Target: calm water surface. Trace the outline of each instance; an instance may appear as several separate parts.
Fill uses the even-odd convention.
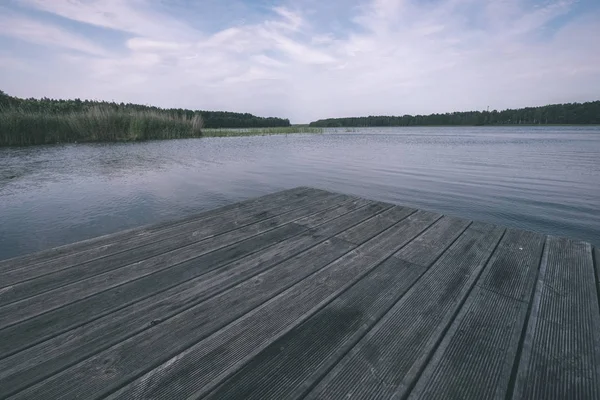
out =
[[[136,226],[184,216],[253,197],[297,186],[311,186],[508,226],[582,239],[600,246],[600,127],[546,127],[508,128],[492,127],[454,128],[403,128],[332,130],[323,135],[298,135],[231,138],[213,138],[121,144],[79,144],[0,149],[0,260]]]

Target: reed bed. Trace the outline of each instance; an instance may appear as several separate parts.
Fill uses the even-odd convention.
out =
[[[190,118],[167,113],[150,110],[143,111],[123,110],[106,107],[93,107],[84,111],[59,114],[26,111],[16,108],[8,108],[0,109],[0,146],[18,146],[70,142],[98,142],[131,141],[201,137],[203,122],[201,116],[197,114]]]
[[[323,128],[318,128],[302,126],[292,126],[290,127],[281,127],[259,128],[229,129],[203,129],[203,136],[208,137],[219,137],[265,135],[290,134],[319,134],[323,133]]]

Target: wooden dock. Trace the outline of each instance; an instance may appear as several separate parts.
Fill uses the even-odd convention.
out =
[[[600,321],[597,264],[600,254],[591,244],[477,222],[309,188],[298,188],[231,205],[182,220],[126,231],[0,262],[0,398],[31,399],[261,399],[600,399]]]

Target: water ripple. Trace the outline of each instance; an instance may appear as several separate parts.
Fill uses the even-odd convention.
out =
[[[136,226],[182,216],[294,186],[311,186],[493,223],[582,239],[600,245],[600,127],[475,127],[437,128],[357,128],[351,132],[333,128],[323,135],[301,135],[198,139],[136,143],[59,145],[0,149],[0,259],[6,258]]]

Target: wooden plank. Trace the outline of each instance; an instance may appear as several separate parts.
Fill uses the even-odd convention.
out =
[[[0,329],[0,358],[7,356],[55,335],[122,308],[175,286],[186,281],[202,275],[245,255],[306,230],[302,225],[286,224],[281,229],[268,231],[268,234],[259,236],[240,242],[236,246],[227,247],[161,270],[83,299],[78,300],[56,309],[39,315],[7,328]],[[348,214],[348,218],[367,218],[391,206],[380,203],[374,203]],[[289,235],[285,235],[283,230],[288,231]]]
[[[387,229],[406,216],[406,209],[398,206],[396,206],[389,210],[388,212],[380,214],[337,235],[338,238],[353,244],[359,244],[363,243],[365,237],[372,237]]]
[[[200,397],[226,376],[272,342],[303,321],[358,280],[384,260],[394,251],[409,242],[412,238],[440,217],[436,214],[417,212],[330,265],[259,309],[227,327],[221,332],[198,344],[181,355],[176,357],[176,364],[168,370],[161,366],[150,372],[111,397],[127,398],[133,393],[141,392],[143,397],[153,396],[162,397]],[[180,382],[190,382],[181,387],[168,387],[163,384],[174,379]],[[225,356],[217,359],[212,354],[221,354]],[[171,365],[175,360],[169,360],[165,365]]]
[[[447,243],[452,242],[456,235],[457,230],[463,231],[471,221],[453,217],[445,216],[439,222],[434,225],[426,232],[415,239],[416,243],[413,245],[405,247],[394,254],[394,257],[404,260],[417,265],[428,266],[438,258],[440,249],[446,249]]]
[[[394,257],[390,257],[348,290],[306,321],[270,345],[255,357],[232,377],[224,381],[206,398],[215,399],[232,398],[247,399],[293,399],[302,397],[393,305],[413,284],[430,265],[421,266]],[[454,218],[444,217],[402,249],[403,254],[421,254],[425,251],[432,254],[430,264],[445,251],[466,228],[470,222]]]
[[[523,347],[522,355],[519,363],[513,399],[600,399],[600,315],[593,265],[591,244],[561,238],[549,237],[547,241]]]
[[[185,262],[194,262],[200,257],[206,255],[212,256],[215,251],[251,238],[257,234],[270,232],[270,236],[287,238],[301,233],[306,229],[298,225],[287,223],[275,230],[270,229],[262,231],[253,227],[248,230],[244,229],[223,235],[226,237],[217,237],[177,251],[165,253],[119,269],[95,276],[16,302],[0,307],[0,332],[11,326],[70,304],[84,300],[89,297],[113,289],[119,288],[127,283],[136,281],[143,277],[152,276],[159,272],[179,266]],[[204,264],[205,269],[211,265]],[[251,247],[245,251],[252,251]]]
[[[0,306],[0,329],[92,295],[121,285],[128,282],[200,256],[279,227],[278,234],[284,238],[301,233],[304,229],[298,225],[290,225],[289,223],[306,215],[310,209],[302,208],[232,231],[164,253],[159,254],[150,258],[80,280],[42,293],[25,299]],[[314,211],[333,206],[337,202],[336,198],[331,198],[334,202],[316,203],[312,209]],[[3,294],[8,297],[12,291],[8,291]]]
[[[64,398],[98,397],[106,390],[139,375],[145,368],[156,365],[164,358],[168,359],[194,342],[202,339],[266,301],[276,294],[323,267],[336,258],[350,250],[351,246],[347,243],[333,239],[311,249],[303,256],[277,268],[271,269],[260,275],[191,308],[156,326],[151,326],[146,330],[79,363],[16,395],[15,398],[49,398],[62,396]],[[83,388],[79,382],[71,381],[69,376],[85,380],[86,384]],[[282,282],[275,279],[284,278]],[[100,374],[99,365],[103,371]]]
[[[223,213],[240,208],[245,208],[249,209],[259,204],[284,198],[290,199],[307,196],[321,191],[316,189],[304,187],[298,187],[291,189],[278,192],[221,207],[213,210],[209,210],[192,216],[187,216],[183,218],[142,226],[85,240],[22,256],[0,261],[0,273],[22,267],[58,258],[68,254],[84,251],[128,239],[132,237],[151,234],[161,229],[173,226],[193,220],[201,219]]]
[[[147,245],[132,248],[128,251],[99,258],[76,266],[57,268],[52,273],[45,273],[35,278],[11,285],[10,290],[0,291],[0,306],[2,306],[96,276],[157,256],[177,252],[181,254],[206,243],[217,243],[222,238],[227,238],[229,232],[233,232],[231,222],[226,220],[210,225],[194,226],[190,227],[186,224],[182,232],[173,232],[169,236],[157,235],[159,242],[153,242]],[[326,196],[309,201],[304,199],[298,204],[294,203],[278,207],[277,213],[260,213],[268,216],[264,218],[253,215],[237,220],[240,224],[237,231],[244,227],[251,227],[258,222],[267,225],[272,222],[276,227],[282,221],[288,221],[297,219],[316,210],[327,209],[337,206],[343,202],[353,202],[353,198],[346,196]],[[23,275],[15,274],[17,279],[22,279]],[[225,240],[224,245],[230,244]]]
[[[377,202],[358,198],[351,197],[349,202],[340,203],[340,206],[333,209],[328,209],[312,214],[306,216],[295,221],[296,224],[299,224],[309,228],[321,227],[325,223],[334,219],[345,215],[349,212],[366,205],[370,204],[374,204]],[[383,204],[382,202],[377,204]]]
[[[295,198],[292,202],[287,197],[270,203],[263,203],[251,208],[235,209],[223,214],[219,214],[198,220],[182,223],[175,226],[162,229],[152,234],[134,237],[128,240],[122,240],[84,251],[71,254],[55,259],[3,272],[0,276],[0,282],[3,287],[14,285],[19,282],[27,281],[42,276],[51,275],[48,279],[55,283],[54,287],[105,271],[110,268],[115,268],[139,261],[198,242],[216,235],[221,234],[286,213],[307,207],[317,201],[348,200],[349,196],[330,194],[324,192],[308,197]]]
[[[599,307],[600,305],[600,250],[598,247],[594,246],[594,268],[597,280],[597,290],[599,298]]]
[[[528,308],[533,293],[545,239],[543,235],[513,229],[509,229],[497,248],[478,282],[427,366],[410,394],[409,399],[455,398],[464,399],[506,399],[512,371],[516,361],[518,345],[525,325]]]
[[[503,233],[503,229],[480,223],[473,223],[465,232],[394,306],[323,379],[306,397],[310,399],[318,398],[339,399],[350,397],[357,398],[390,398],[395,394],[401,393],[411,385],[441,337],[495,248]]]
[[[279,287],[286,274],[294,274],[312,270],[312,274],[264,304],[200,343],[199,331],[204,331],[203,324],[212,324],[213,319],[232,311],[230,305],[225,306],[220,302],[207,309],[205,318],[196,314],[193,308],[179,315],[152,332],[151,329],[54,376],[20,393],[23,398],[49,397],[60,395],[64,398],[77,397],[84,393],[88,397],[107,394],[153,367],[157,367],[148,376],[137,379],[118,395],[129,398],[135,393],[136,397],[181,398],[203,387],[206,379],[215,378],[224,371],[270,342],[271,338],[289,327],[308,313],[313,312],[323,303],[332,299],[403,245],[406,237],[412,238],[440,217],[430,213],[417,212],[399,223],[400,229],[391,228],[331,264],[329,255],[355,246],[341,239],[328,241],[328,248],[319,253],[311,251],[312,255],[295,265],[295,259],[265,273],[277,279],[270,279],[260,275],[249,282],[254,285],[253,296],[260,296],[265,291],[272,291],[271,286]],[[178,380],[182,385],[164,385],[159,382]],[[175,391],[165,395],[155,392],[163,390],[167,387]],[[87,383],[83,390],[80,385],[81,379],[85,379]],[[242,307],[246,301],[236,301],[236,307]],[[328,264],[323,268],[322,262],[325,257]]]
[[[600,398],[600,326],[598,250],[585,243],[549,237],[536,283],[537,264],[543,244],[540,235],[509,229],[503,237],[502,229],[479,223],[472,224],[456,239],[468,221],[431,214],[342,195],[335,204],[303,215],[299,211],[337,195],[317,190],[317,197],[281,201],[273,214],[254,203],[252,213],[235,208],[200,220],[127,233],[119,244],[101,238],[95,246],[88,244],[65,246],[63,252],[48,252],[48,265],[58,269],[0,289],[0,316],[22,312],[5,308],[36,297],[44,311],[0,329],[0,398],[70,398],[106,396],[110,398],[345,398]],[[220,247],[213,237],[215,249],[199,248],[201,255],[186,259],[178,249],[156,266],[93,267],[94,261],[144,246],[158,238],[197,230],[204,233],[244,224],[222,234],[225,238],[255,223],[257,231],[247,230],[239,239]],[[276,213],[277,218],[297,211],[295,220],[270,227],[267,220]],[[54,297],[41,298],[51,292],[67,297],[83,296],[60,305]],[[481,259],[493,242],[495,233],[500,240],[487,263]],[[92,267],[78,275],[77,259]],[[45,263],[32,256],[34,269]]]
[[[0,361],[0,398],[10,395],[121,341],[150,327],[167,320],[177,314],[245,280],[305,251],[318,244],[370,217],[386,207],[375,204],[371,207],[363,207],[371,202],[365,201],[357,201],[352,204],[345,204],[330,210],[328,216],[320,212],[317,218],[324,224],[315,226],[309,231],[279,243],[218,268],[199,277],[188,280],[161,293],[114,312],[96,320],[15,354]],[[403,217],[408,216],[416,210],[406,209]],[[339,209],[344,209],[348,214],[340,216]]]

